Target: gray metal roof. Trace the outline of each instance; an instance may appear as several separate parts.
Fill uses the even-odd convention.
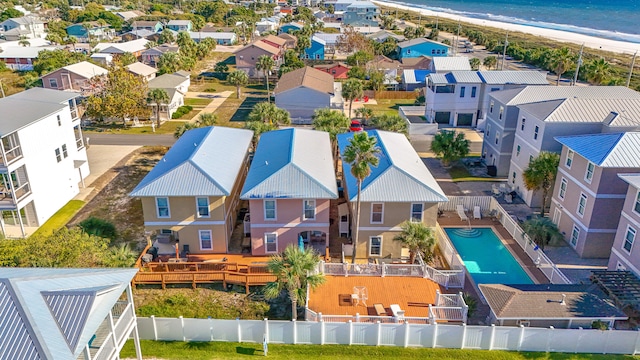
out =
[[[555,139],[589,161],[601,167],[618,168],[640,168],[640,136],[640,132],[628,132],[624,133],[610,133],[571,136],[557,137]]]
[[[482,83],[482,80],[478,74],[478,72],[472,71],[452,71],[450,73],[454,80],[458,83]]]
[[[334,199],[338,197],[331,144],[328,133],[314,130],[289,128],[281,130],[273,131],[262,134],[241,194],[241,199],[282,198],[305,198]]]
[[[622,86],[550,86],[528,86],[521,88],[493,92],[491,95],[498,101],[507,105],[517,105],[529,103],[571,98],[598,99],[640,99],[640,93]]]
[[[638,189],[640,189],[640,174],[638,173],[634,173],[632,174],[617,174],[619,175],[617,176],[630,185]]]
[[[471,71],[471,68],[468,57],[457,57],[437,56],[432,58],[433,67],[437,72],[460,71]]]
[[[412,46],[425,43],[433,43],[431,44],[442,46],[440,47],[451,48],[448,45],[435,41],[424,38],[416,38],[414,39],[408,40],[397,44],[398,47],[403,48]],[[381,30],[376,30],[379,31]]]
[[[478,73],[485,83],[490,84],[510,84],[533,85],[550,85],[546,77],[546,72],[534,71],[479,71]]]
[[[25,91],[0,99],[0,115],[0,136],[5,136],[64,109],[69,106],[67,101],[81,95],[79,93],[40,88],[32,88]]]
[[[178,75],[174,74],[164,74],[148,81],[148,86],[150,89],[163,88],[163,89],[170,88],[175,88],[179,86],[183,83],[189,80],[183,76]]]
[[[378,166],[371,169],[371,174],[362,182],[361,200],[368,202],[376,201],[393,202],[441,202],[449,201],[443,191],[404,135],[399,133],[374,130],[367,133],[376,138],[380,150]],[[343,173],[345,177],[346,187],[350,201],[355,201],[357,196],[357,181],[350,173],[351,165],[343,162]],[[353,133],[338,134],[338,141],[340,152],[344,153],[345,147],[350,143]]]
[[[226,196],[230,195],[245,160],[254,133],[249,130],[216,126],[212,127],[199,128],[188,131],[175,143],[167,153],[136,187],[129,195],[133,197],[162,196]]]
[[[76,359],[84,349],[137,272],[137,269],[80,269],[4,268],[0,275],[0,359],[22,360],[41,359]]]
[[[553,100],[519,105],[519,108],[526,111],[547,122],[595,123],[610,122],[610,116],[612,112],[618,115],[616,118],[616,126],[636,126],[640,125],[640,98],[630,99],[624,99],[610,98],[606,99],[580,98],[572,98]]]

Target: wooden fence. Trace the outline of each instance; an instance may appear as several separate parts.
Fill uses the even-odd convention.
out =
[[[364,96],[367,96],[371,98],[378,99],[408,99],[415,100],[417,96],[415,91],[375,91],[369,90],[364,92]]]

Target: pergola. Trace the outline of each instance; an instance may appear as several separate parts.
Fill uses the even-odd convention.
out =
[[[592,272],[591,280],[600,286],[604,292],[612,298],[621,309],[625,309],[628,308],[636,312],[640,312],[640,280],[636,275],[629,271],[612,271],[598,270]]]

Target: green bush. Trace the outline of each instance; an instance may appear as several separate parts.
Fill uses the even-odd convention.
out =
[[[172,118],[172,119],[176,119],[180,118],[186,114],[193,110],[193,107],[189,105],[184,105],[175,110],[177,111],[173,113]]]
[[[211,87],[204,89],[204,92],[216,92],[216,89],[212,87]]]
[[[78,225],[82,230],[88,234],[104,238],[115,239],[117,235],[117,231],[114,224],[106,220],[100,219],[95,217],[91,217],[79,223]]]

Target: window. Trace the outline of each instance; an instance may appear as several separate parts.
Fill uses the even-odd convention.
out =
[[[57,115],[57,120],[58,126],[62,126],[60,125],[62,124],[60,115]]]
[[[455,93],[455,85],[442,85],[440,86],[436,86],[436,93]]]
[[[50,80],[49,78],[49,83],[51,88],[56,88],[58,87],[57,83],[57,79],[53,78],[51,78]]]
[[[62,159],[60,149],[58,148],[55,149],[55,153],[57,161],[57,162],[61,162]]]
[[[411,54],[411,49],[407,49],[406,53],[409,54]],[[433,49],[432,52],[433,54]]]
[[[382,223],[383,221],[383,203],[372,203],[371,206],[371,214],[370,223]]]
[[[466,97],[465,96],[466,87],[462,86],[460,89],[460,97],[462,98]]]
[[[318,54],[316,54],[316,59],[319,60],[320,59],[320,55]]]
[[[575,225],[573,225],[573,230],[572,230],[570,242],[573,247],[576,247],[578,240],[580,232],[579,228]]]
[[[486,129],[486,133],[485,133],[488,138],[490,136],[491,128],[491,124],[487,124]]]
[[[533,155],[530,155],[529,158],[529,165],[533,160]]]
[[[423,204],[421,203],[415,203],[411,205],[411,221],[414,222],[422,222],[423,218]]]
[[[196,198],[197,210],[197,217],[200,218],[204,217],[208,217],[210,216],[209,207],[209,198],[207,197],[198,197]]]
[[[634,210],[635,212],[640,214],[640,191],[637,193],[635,205],[634,206]]]
[[[499,88],[492,88],[491,87],[490,92],[498,91],[501,89]]]
[[[626,252],[630,254],[632,248],[636,233],[636,230],[629,226],[628,226],[624,241],[623,248]]]
[[[504,107],[502,106],[500,106],[499,115],[499,119],[502,119],[504,111]]]
[[[496,132],[495,139],[495,144],[498,145],[500,136],[500,133],[498,132]]]
[[[516,172],[513,172],[512,175],[512,183],[515,184],[516,176]]]
[[[272,253],[273,253],[277,252],[277,233],[265,233],[265,252]]]
[[[276,220],[277,214],[276,204],[276,200],[264,200],[264,216],[265,220]]]
[[[493,113],[494,103],[494,102],[492,99],[490,102],[490,113]]]
[[[537,126],[535,126],[534,131],[534,137],[533,137],[535,141],[538,137],[539,131],[539,127]]]
[[[524,131],[525,127],[526,119],[524,118],[522,118],[521,123],[521,131]]]
[[[566,167],[570,169],[572,164],[574,153],[574,151],[570,150],[569,149],[566,156],[565,165]]]
[[[200,248],[202,250],[212,250],[212,234],[211,230],[199,230],[199,234]]]
[[[579,200],[577,211],[580,216],[582,217],[584,214],[587,201],[587,196],[583,193],[581,193]]]
[[[170,217],[170,213],[169,202],[167,197],[157,197],[159,198],[156,198],[157,218],[168,218]]]
[[[372,237],[370,237],[369,252],[369,256],[381,256],[382,241],[382,237],[376,236]]]
[[[567,186],[567,180],[564,178],[562,178],[558,195],[560,199],[564,199],[565,197]]]
[[[315,213],[316,211],[315,200],[304,200],[303,203],[303,219],[306,220],[315,220]]]
[[[474,85],[471,89],[471,98],[475,98],[476,97],[477,87],[475,86]]]
[[[62,147],[62,153],[64,158],[67,158],[68,157],[68,153],[66,144],[63,144]]]
[[[585,181],[588,181],[586,182],[591,183],[593,176],[595,164],[591,162],[589,162],[586,169],[585,177]]]
[[[518,157],[521,151],[521,146],[519,145],[517,145],[516,150],[516,157]]]

